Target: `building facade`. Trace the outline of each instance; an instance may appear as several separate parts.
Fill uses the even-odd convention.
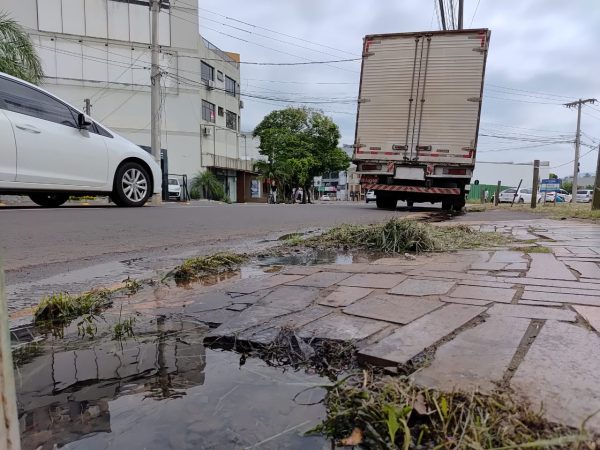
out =
[[[45,75],[43,87],[85,112],[87,102],[92,117],[138,145],[150,146],[150,102],[151,20],[148,0],[3,0],[4,8],[9,15],[27,29],[42,60]],[[161,85],[161,147],[168,152],[168,172],[190,178],[205,170],[212,170],[222,182],[231,201],[246,201],[238,196],[237,180],[241,175],[252,180],[253,155],[242,155],[240,148],[240,121],[243,104],[240,99],[240,60],[238,54],[225,52],[200,36],[198,29],[198,9],[196,0],[162,0],[159,22]]]

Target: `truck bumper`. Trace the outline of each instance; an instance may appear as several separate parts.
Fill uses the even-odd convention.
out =
[[[461,189],[459,188],[427,187],[394,185],[374,184],[364,184],[363,188],[367,190],[383,191],[404,192],[423,194],[450,195],[461,195]]]

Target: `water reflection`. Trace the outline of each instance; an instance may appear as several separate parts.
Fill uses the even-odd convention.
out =
[[[193,323],[160,319],[154,322],[155,332],[124,342],[102,340],[82,342],[58,340],[46,343],[44,350],[18,367],[16,376],[23,449],[52,449],[56,446],[72,449],[155,449],[244,448],[259,444],[259,448],[328,448],[322,438],[301,436],[314,425],[323,412],[321,405],[301,406],[292,402],[294,395],[306,387],[323,384],[325,380],[300,373],[284,372],[266,366],[262,361],[248,360],[243,367],[239,367],[239,356],[234,353],[207,351],[201,343],[208,328]],[[303,404],[318,401],[323,395],[322,391],[313,388],[303,396]]]

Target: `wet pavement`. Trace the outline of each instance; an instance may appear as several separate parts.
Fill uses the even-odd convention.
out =
[[[294,396],[304,389],[330,382],[306,371],[270,367],[263,361],[219,348],[266,348],[276,344],[283,333],[291,333],[307,353],[320,342],[338,342],[356,347],[357,363],[410,372],[415,383],[438,389],[488,392],[510,388],[536,410],[541,408],[548,419],[580,428],[585,419],[587,428],[600,434],[600,415],[590,416],[600,408],[600,280],[594,276],[600,268],[600,225],[541,220],[468,224],[480,230],[511,234],[517,242],[514,247],[427,255],[374,258],[349,253],[299,254],[287,259],[261,258],[242,271],[205,282],[179,286],[155,284],[115,302],[123,308],[109,310],[94,339],[80,339],[72,329],[63,340],[25,328],[14,334],[15,344],[29,350],[17,369],[19,404],[25,449],[56,442],[69,448],[162,448],[330,448],[324,439],[302,435],[325,413],[317,402],[323,397],[322,389],[310,389],[294,402]],[[110,327],[118,315],[136,318],[136,337],[123,341],[111,340]]]

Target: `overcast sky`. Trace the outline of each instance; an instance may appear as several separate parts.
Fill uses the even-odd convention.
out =
[[[560,176],[572,175],[573,144],[547,143],[554,140],[574,139],[577,115],[575,110],[569,110],[561,104],[581,98],[600,97],[600,60],[598,51],[600,43],[600,2],[595,0],[480,0],[476,11],[477,0],[465,0],[465,27],[492,29],[480,134],[502,135],[508,140],[480,136],[478,160],[523,162],[535,159],[548,160]],[[270,62],[289,62],[346,59],[360,56],[363,35],[376,33],[408,32],[440,29],[434,7],[437,0],[284,0],[200,0],[200,32],[221,49],[240,53],[243,61]],[[242,65],[242,93],[295,101],[331,101],[340,102],[317,105],[340,126],[343,144],[353,144],[356,105],[347,101],[358,96],[360,61],[323,65],[266,67]],[[269,112],[293,103],[244,98],[245,107],[242,114],[242,128],[249,131]],[[584,107],[582,118],[583,142],[596,145],[600,139],[600,102],[592,108]],[[584,146],[582,150],[581,169],[582,173],[595,171],[597,151]],[[276,34],[263,28],[289,35]]]

